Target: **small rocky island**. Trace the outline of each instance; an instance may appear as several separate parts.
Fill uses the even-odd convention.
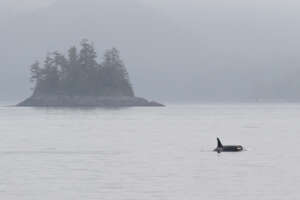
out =
[[[31,80],[34,84],[33,93],[31,97],[18,104],[18,106],[51,106],[55,107],[62,106],[66,107],[81,106],[108,107],[122,107],[145,106],[163,106],[162,104],[135,96],[126,67],[120,58],[118,50],[113,48],[105,52],[103,61],[100,63],[97,62],[97,55],[93,45],[87,40],[82,40],[78,51],[75,45],[68,50],[68,56],[66,57],[62,54],[55,52],[47,55],[42,66],[39,62],[35,62],[31,67]]]

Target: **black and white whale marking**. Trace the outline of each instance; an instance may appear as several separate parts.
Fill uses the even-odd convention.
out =
[[[236,152],[243,151],[243,147],[240,145],[222,145],[222,144],[219,138],[217,138],[218,145],[217,148],[216,148],[213,150],[219,153],[224,152]]]

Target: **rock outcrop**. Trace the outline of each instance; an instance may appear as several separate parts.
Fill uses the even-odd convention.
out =
[[[79,96],[57,95],[33,95],[33,96],[25,100],[16,106],[37,107],[93,107],[161,107],[165,105],[158,103],[154,101],[149,101],[143,98],[137,97],[108,97],[86,96]]]

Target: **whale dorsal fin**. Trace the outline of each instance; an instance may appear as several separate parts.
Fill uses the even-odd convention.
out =
[[[219,138],[217,138],[218,146],[218,148],[222,148],[223,146]]]

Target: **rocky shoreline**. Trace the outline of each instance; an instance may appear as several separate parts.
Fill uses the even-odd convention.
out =
[[[154,101],[149,101],[143,98],[137,97],[108,97],[86,96],[79,96],[57,95],[33,95],[33,96],[16,105],[23,107],[163,107],[164,105]]]

